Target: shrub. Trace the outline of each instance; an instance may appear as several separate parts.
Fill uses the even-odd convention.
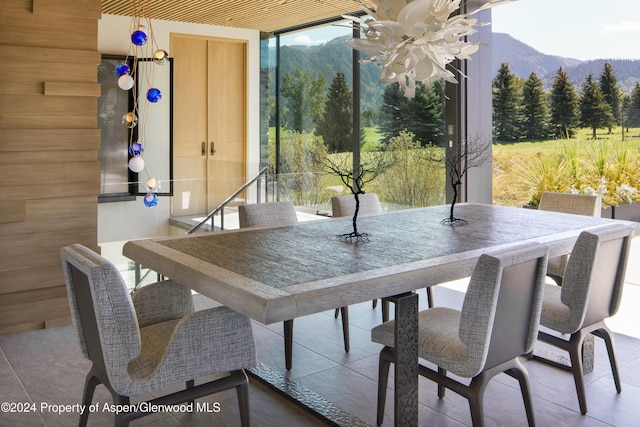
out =
[[[597,194],[601,196],[604,207],[640,201],[637,189],[640,184],[640,173],[638,159],[633,156],[630,149],[621,143],[613,143],[609,141],[590,141],[586,143],[579,141],[566,141],[561,143],[558,150],[548,153],[539,152],[532,156],[525,157],[526,161],[516,162],[512,165],[518,179],[529,188],[529,204],[536,206],[543,191],[566,192],[581,194]]]

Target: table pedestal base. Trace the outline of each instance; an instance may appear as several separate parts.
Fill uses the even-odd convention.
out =
[[[408,293],[392,297],[395,304],[395,348],[396,360],[394,364],[395,372],[394,396],[395,400],[394,411],[394,422],[395,426],[409,427],[418,425],[418,293]]]

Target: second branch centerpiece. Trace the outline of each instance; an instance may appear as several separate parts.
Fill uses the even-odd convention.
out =
[[[352,232],[340,234],[338,236],[342,241],[359,243],[369,241],[370,235],[365,232],[361,232],[358,228],[357,220],[360,207],[360,201],[359,196],[365,194],[364,185],[373,180],[391,166],[394,161],[389,157],[384,155],[384,151],[377,153],[368,153],[368,159],[362,162],[356,167],[354,167],[350,156],[346,156],[322,159],[320,163],[326,170],[338,176],[346,187],[349,188],[355,199],[355,207],[354,214],[352,218]]]

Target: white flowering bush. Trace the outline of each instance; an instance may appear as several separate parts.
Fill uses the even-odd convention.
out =
[[[636,200],[637,198],[638,189],[627,184],[622,184],[616,188],[616,193],[615,191],[616,196],[620,198],[623,203],[629,204]]]

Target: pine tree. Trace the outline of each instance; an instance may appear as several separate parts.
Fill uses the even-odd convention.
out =
[[[542,81],[538,78],[535,72],[533,72],[525,82],[523,88],[523,116],[522,125],[524,137],[528,139],[544,139],[548,134],[549,122],[550,118],[547,95],[544,89]]]
[[[443,145],[444,125],[444,100],[442,95],[418,81],[416,87],[416,94],[414,98],[406,98],[400,90],[397,83],[386,86],[383,96],[383,101],[378,120],[378,129],[383,135],[383,142],[387,145],[392,138],[398,136],[400,132],[405,131],[413,133],[422,146],[430,145]]]
[[[569,137],[573,136],[574,130],[577,125],[578,119],[578,96],[576,92],[575,87],[568,77],[566,73],[560,68],[557,73],[551,91],[551,120],[555,135],[559,137]]]
[[[621,105],[620,98],[620,92],[617,86],[617,78],[614,73],[612,67],[609,63],[605,63],[603,71],[600,76],[600,90],[602,91],[605,100],[610,107],[616,124],[620,124],[620,109]],[[612,133],[612,125],[609,125],[609,133]]]
[[[519,139],[520,135],[519,126],[521,114],[521,106],[522,96],[520,87],[517,76],[512,73],[507,63],[503,63],[493,81],[493,119],[494,135],[496,139],[503,141],[511,141]]]
[[[322,137],[330,153],[352,151],[353,120],[352,113],[352,103],[353,105],[352,93],[345,78],[344,73],[338,72],[334,78],[328,90],[327,100],[324,105],[324,112],[318,121],[316,128],[316,134]]]
[[[611,112],[611,108],[606,101],[598,83],[593,80],[593,75],[589,74],[585,82],[582,86],[582,96],[580,100],[580,127],[588,127],[592,129],[592,138],[596,139],[596,129],[610,126],[615,120]]]
[[[626,110],[626,121],[627,127],[640,127],[640,82],[637,82],[635,87],[632,92],[629,98],[628,108]]]

